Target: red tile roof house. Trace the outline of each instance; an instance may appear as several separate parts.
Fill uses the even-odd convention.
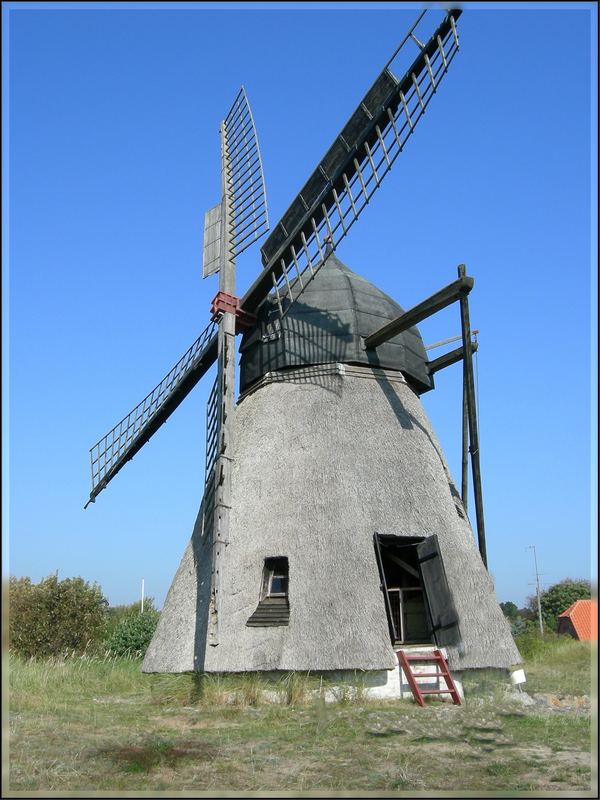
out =
[[[569,634],[575,638],[581,640],[588,640],[597,641],[598,635],[598,610],[596,601],[589,599],[581,599],[576,601],[572,605],[559,615],[558,619],[557,632],[560,634]]]

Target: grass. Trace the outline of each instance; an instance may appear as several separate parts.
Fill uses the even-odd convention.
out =
[[[336,702],[324,703],[321,681],[312,676],[288,674],[275,686],[268,686],[257,676],[142,676],[139,661],[107,657],[25,662],[10,655],[10,769],[5,792],[84,792],[88,791],[193,793],[236,792],[397,793],[410,792],[586,792],[591,796],[590,718],[588,713],[570,713],[519,706],[509,701],[492,681],[469,693],[463,708],[433,701],[423,709],[410,702],[368,701],[360,684],[338,693]],[[559,643],[551,655],[533,654],[524,667],[536,691],[557,691],[573,672],[589,676],[590,650],[575,642]],[[266,702],[265,691],[273,693],[278,702]]]
[[[591,693],[593,660],[596,655],[596,650],[592,651],[589,642],[573,640],[569,637],[548,633],[541,637],[533,632],[517,637],[517,645],[522,655],[526,659],[527,687],[528,692],[546,692],[577,696]]]

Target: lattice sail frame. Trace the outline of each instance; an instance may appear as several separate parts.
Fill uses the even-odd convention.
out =
[[[229,239],[229,254],[231,258],[237,257],[269,229],[268,209],[261,155],[255,124],[245,90],[242,86],[223,122],[226,146],[226,185],[229,207],[228,211],[229,227],[228,236],[224,237],[223,232],[219,233],[223,212],[220,204],[206,211],[203,262],[203,277],[218,272],[224,238]]]
[[[280,312],[283,316],[358,217],[390,168],[421,117],[458,50],[458,37],[455,22],[462,12],[453,8],[424,47],[412,33],[426,12],[422,12],[336,141],[262,248],[264,270],[241,301],[245,311],[253,312],[273,292]],[[90,449],[92,482],[89,504],[170,415],[217,358],[216,324],[210,323],[167,375],[136,407]],[[232,136],[234,162],[226,176],[234,198],[234,214],[230,221],[232,244],[229,249],[232,256],[239,254],[269,228],[261,160],[254,124],[243,86],[225,121]],[[349,154],[352,149],[342,135],[362,112],[369,121],[362,125],[362,150],[355,146],[350,166],[328,172],[327,159],[334,165],[341,144]],[[410,37],[422,51],[402,80],[398,81],[389,68]],[[386,81],[390,89],[381,115],[381,106],[375,116],[367,105]],[[309,204],[303,194],[318,172],[321,185],[317,200]],[[303,214],[300,223],[285,227],[296,202],[302,204]],[[214,472],[213,457],[206,464],[205,478],[207,489],[212,485],[210,477]],[[239,169],[242,151],[249,159],[246,169]],[[221,420],[212,416],[213,422],[219,430]],[[217,227],[214,213],[210,225]]]
[[[221,439],[222,431],[221,427],[222,419],[222,375],[218,371],[208,398],[206,409],[206,433],[204,490],[202,514],[203,518],[203,535],[211,539],[214,531],[215,499],[217,486],[216,473],[216,466],[222,446]]]
[[[145,431],[153,424],[169,400],[174,400],[177,392],[201,360],[216,343],[216,324],[211,322],[192,345],[154,389],[110,431],[90,449],[92,488],[88,502],[94,502],[95,498],[127,460],[132,457],[143,444]]]
[[[220,451],[220,441],[219,443],[222,415],[222,394],[221,389],[222,381],[217,374],[207,402],[206,413],[206,437],[205,460],[205,487],[208,483]]]
[[[252,113],[243,85],[224,121],[227,144],[227,179],[230,202],[230,218],[231,254],[234,258],[239,255],[269,229],[267,201],[260,148]]]
[[[263,301],[268,283],[282,318],[358,218],[409,139],[459,49],[458,36],[455,20],[462,12],[452,9],[426,44],[422,45],[412,33],[425,12],[421,14],[311,177],[262,247],[264,272],[244,298],[244,306],[251,312]],[[402,79],[397,79],[390,69],[405,43],[410,40],[418,45],[420,53]],[[358,144],[349,144],[350,132],[359,130]]]

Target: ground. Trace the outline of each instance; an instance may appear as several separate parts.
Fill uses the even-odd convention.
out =
[[[189,676],[142,676],[139,661],[109,658],[75,658],[50,662],[24,662],[11,655],[9,666],[11,684],[9,744],[10,768],[2,796],[39,791],[46,793],[99,791],[212,793],[217,792],[304,792],[317,794],[347,792],[398,795],[424,791],[537,793],[596,796],[591,752],[590,681],[591,654],[589,644],[565,642],[555,659],[542,652],[526,659],[527,693],[510,689],[485,672],[470,686],[466,681],[467,700],[462,708],[432,698],[423,709],[408,701],[368,701],[359,690],[340,692],[337,702],[327,704],[309,692],[316,684],[310,677],[289,676],[278,691],[278,703],[265,703],[262,682],[254,677],[196,682]]]

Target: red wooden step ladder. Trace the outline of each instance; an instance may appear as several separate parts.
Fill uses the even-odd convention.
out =
[[[451,694],[454,705],[461,705],[460,695],[450,673],[446,659],[439,649],[434,649],[432,655],[420,653],[412,655],[402,650],[396,651],[396,655],[416,701],[421,706],[425,706],[424,695],[439,694]],[[443,678],[446,683],[447,689],[421,689],[416,680],[424,677],[430,677]],[[437,668],[435,672],[413,673],[411,663],[422,664],[427,663],[434,663]]]

